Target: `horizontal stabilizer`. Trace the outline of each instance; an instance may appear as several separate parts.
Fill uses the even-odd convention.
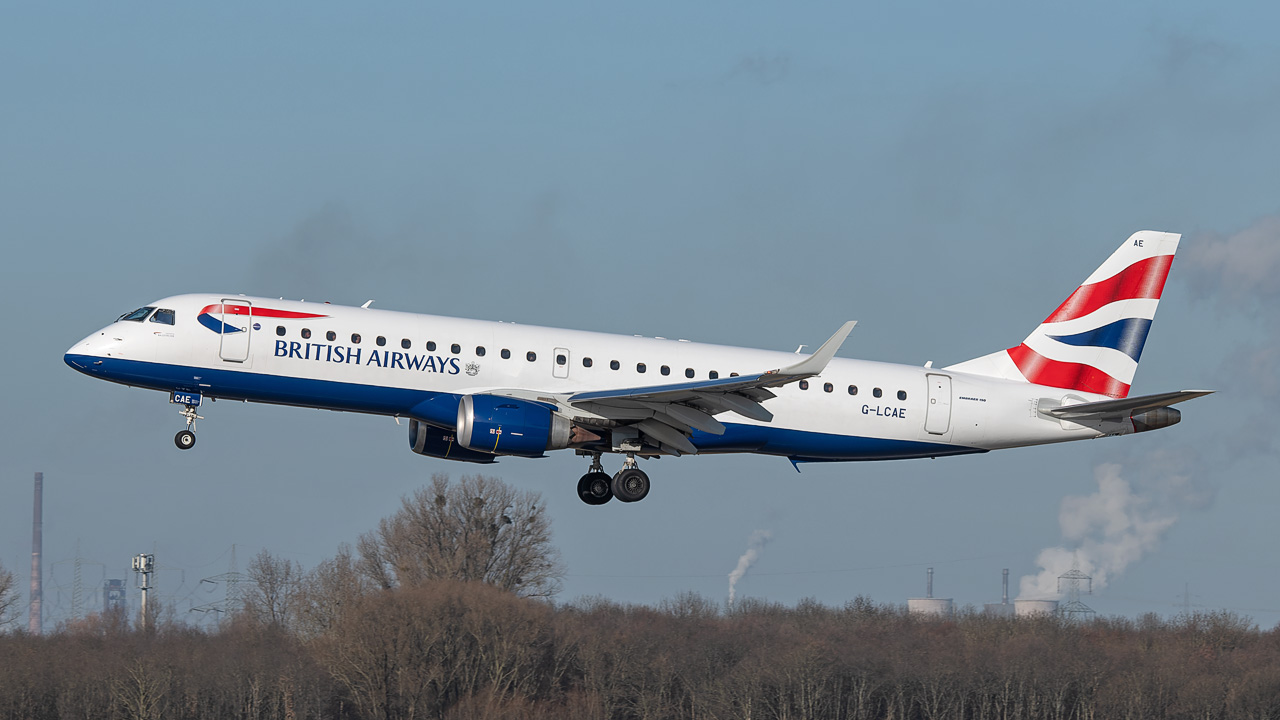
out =
[[[1080,418],[1128,415],[1156,408],[1165,407],[1210,394],[1214,391],[1194,390],[1185,390],[1145,396],[1070,405],[1041,411],[1059,419],[1076,419]]]

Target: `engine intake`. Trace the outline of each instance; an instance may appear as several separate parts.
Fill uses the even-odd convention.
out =
[[[513,455],[529,457],[541,457],[545,451],[569,447],[572,436],[572,426],[570,420],[544,404],[513,398],[482,394],[464,396],[459,404],[457,419],[457,439],[462,446],[471,450],[500,455]]]
[[[409,443],[412,451],[420,455],[445,459],[477,463],[493,463],[497,460],[493,454],[474,451],[461,446],[456,439],[456,434],[452,431],[440,429],[412,419],[409,422]]]
[[[1181,414],[1179,410],[1168,407],[1158,407],[1139,413],[1135,413],[1130,417],[1133,424],[1134,434],[1168,427],[1180,422]]]

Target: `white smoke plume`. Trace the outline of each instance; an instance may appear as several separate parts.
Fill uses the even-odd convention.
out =
[[[1195,238],[1189,243],[1186,255],[1190,266],[1188,279],[1193,288],[1206,297],[1215,299],[1227,309],[1239,312],[1241,300],[1253,303],[1272,303],[1280,298],[1280,214],[1261,218],[1249,226],[1230,235],[1208,235]]]
[[[1178,520],[1175,505],[1192,500],[1191,483],[1186,475],[1164,474],[1157,484],[1141,487],[1136,493],[1132,484],[1121,475],[1122,465],[1107,462],[1094,468],[1099,490],[1087,496],[1069,496],[1063,499],[1059,516],[1063,539],[1061,545],[1042,550],[1037,559],[1039,573],[1021,577],[1019,599],[1051,599],[1059,597],[1058,578],[1075,566],[1092,577],[1094,591],[1105,587],[1110,580],[1157,547],[1164,534]]]
[[[749,537],[747,550],[739,559],[735,568],[729,575],[729,592],[728,601],[731,606],[734,602],[736,585],[760,557],[765,547],[773,537],[772,531],[766,530],[756,530]]]

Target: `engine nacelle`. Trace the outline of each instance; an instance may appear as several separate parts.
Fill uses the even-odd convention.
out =
[[[477,463],[493,463],[497,460],[493,454],[473,451],[462,446],[456,441],[456,434],[452,431],[440,429],[412,419],[409,422],[409,443],[412,450],[417,454],[431,457]]]
[[[1179,410],[1168,407],[1158,407],[1140,413],[1136,413],[1131,416],[1134,433],[1145,432],[1171,426],[1180,422],[1181,414]]]
[[[513,398],[482,394],[464,396],[459,404],[457,420],[457,439],[462,446],[471,450],[500,455],[513,455],[538,458],[547,450],[563,449],[569,446],[572,433],[570,420],[542,404]]]

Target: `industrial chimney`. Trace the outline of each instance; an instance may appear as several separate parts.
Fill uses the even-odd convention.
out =
[[[954,601],[949,598],[933,598],[933,567],[927,569],[926,598],[908,598],[908,612],[942,618],[951,618],[954,614]]]
[[[43,472],[35,472],[34,479],[33,536],[32,545],[32,560],[29,623],[29,632],[33,635],[42,635],[42,506]]]
[[[984,605],[984,612],[988,614],[1003,617],[1014,617],[1016,609],[1014,605],[1009,603],[1009,569],[1005,568],[1002,573],[1002,601],[999,603],[988,603]]]

